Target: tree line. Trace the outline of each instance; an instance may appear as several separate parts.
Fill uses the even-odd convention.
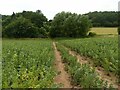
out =
[[[118,12],[116,11],[108,11],[100,12],[94,11],[96,12],[90,12],[84,15],[88,15],[90,20],[92,21],[93,28],[94,27],[118,27]]]
[[[36,12],[30,11],[25,11],[17,13],[12,12],[14,13],[11,15],[2,15],[2,35],[3,37],[14,38],[36,38],[41,37],[39,38],[52,37],[85,37],[91,34],[87,33],[89,32],[91,27],[94,26],[108,26],[113,27],[117,26],[116,18],[116,12],[110,12],[109,14],[112,14],[112,15],[108,15],[108,13],[109,12],[96,12],[80,15],[82,14],[78,14],[69,12],[64,12],[64,11],[59,13],[54,16],[53,20],[48,20],[41,11],[42,10],[37,10]],[[104,15],[102,14],[97,14],[100,13],[105,13]],[[114,13],[115,13],[114,16],[113,13]],[[110,19],[112,20],[107,20]],[[112,23],[107,23],[110,22]],[[109,16],[109,18],[107,17]],[[107,24],[104,24],[105,23]]]

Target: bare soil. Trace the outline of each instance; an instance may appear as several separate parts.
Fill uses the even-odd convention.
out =
[[[65,71],[65,67],[64,63],[62,63],[60,52],[57,50],[55,42],[53,42],[53,44],[55,55],[56,60],[55,61],[55,67],[59,73],[58,74],[54,79],[54,82],[58,84],[63,84],[63,88],[72,88],[71,82],[69,74]]]

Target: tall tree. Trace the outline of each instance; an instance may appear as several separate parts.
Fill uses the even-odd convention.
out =
[[[56,15],[53,20],[52,23],[51,27],[50,34],[52,37],[82,37],[87,35],[87,33],[89,30],[91,24],[88,17],[83,15],[82,16],[80,15],[75,14],[75,13],[73,14],[69,12],[63,12],[56,14]]]
[[[29,11],[24,11],[21,13],[16,13],[16,15],[13,11],[13,14],[9,16],[3,16],[3,36],[14,37],[44,37],[42,36],[46,37],[48,36],[44,36],[47,34],[45,34],[46,32],[45,28],[41,28],[44,27],[44,23],[48,22],[47,21],[47,19],[40,10],[39,10],[35,12]],[[30,30],[33,30],[33,28],[36,30],[32,31]],[[19,25],[22,27],[20,29]],[[22,24],[24,23],[25,25]],[[21,29],[22,28],[23,26],[23,29]],[[21,21],[20,19],[21,17]],[[27,35],[26,33],[27,31]],[[35,34],[36,32],[36,36]],[[11,30],[13,31],[10,31]]]
[[[15,21],[11,22],[10,24],[6,26],[4,32],[3,30],[3,34],[4,36],[14,38],[12,37],[17,38],[27,38],[25,37],[29,38],[27,37],[31,38],[34,37],[38,37],[39,32],[38,34],[39,28],[35,27],[34,24],[32,24],[29,20],[22,17],[18,17]]]

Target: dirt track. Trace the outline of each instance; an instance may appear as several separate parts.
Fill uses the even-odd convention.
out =
[[[64,68],[65,68],[64,63],[62,63],[60,52],[57,50],[55,42],[53,42],[54,49],[56,61],[55,62],[55,67],[57,70],[59,74],[55,77],[54,82],[58,84],[63,84],[64,85],[63,88],[72,88],[71,81],[70,82],[70,77],[67,72],[66,72]]]
[[[64,63],[62,63],[60,52],[57,50],[55,42],[53,42],[53,45],[56,59],[55,63],[55,67],[59,73],[60,74],[56,76],[54,80],[56,82],[54,83],[60,84],[60,83],[64,85],[63,89],[64,88],[73,88],[73,85],[72,87],[70,78],[69,74],[65,71],[64,67],[65,69]],[[100,78],[105,81],[108,81],[109,86],[111,84],[112,84],[114,88],[118,88],[118,84],[116,83],[117,79],[117,77],[115,77],[112,73],[108,73],[111,75],[106,75],[108,74],[103,68],[99,67],[95,67],[95,71],[98,73]],[[92,69],[94,67],[93,64],[92,60],[90,58],[82,56],[78,54],[74,51],[72,51],[68,48],[64,46],[62,47],[69,50],[69,54],[73,56],[77,57],[77,61],[82,64],[89,64]]]

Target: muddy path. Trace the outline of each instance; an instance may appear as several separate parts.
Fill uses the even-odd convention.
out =
[[[103,68],[99,67],[95,67],[91,59],[87,57],[82,56],[77,53],[76,52],[71,50],[71,49],[64,46],[62,47],[68,50],[69,50],[69,54],[73,56],[76,56],[77,58],[77,62],[79,62],[81,64],[89,64],[89,65],[92,69],[94,67],[96,72],[99,74],[99,78],[100,78],[105,81],[108,81],[108,85],[113,84],[114,89],[115,88],[118,88],[118,83],[116,81],[118,80],[116,76],[114,74],[110,73],[109,74],[108,76],[108,72],[106,72]]]
[[[55,55],[56,60],[55,61],[55,68],[57,69],[58,73],[59,74],[55,77],[54,82],[57,84],[63,84],[63,88],[72,88],[72,87],[69,74],[65,71],[65,67],[64,63],[62,63],[60,52],[57,50],[55,42],[53,42],[53,44]]]

